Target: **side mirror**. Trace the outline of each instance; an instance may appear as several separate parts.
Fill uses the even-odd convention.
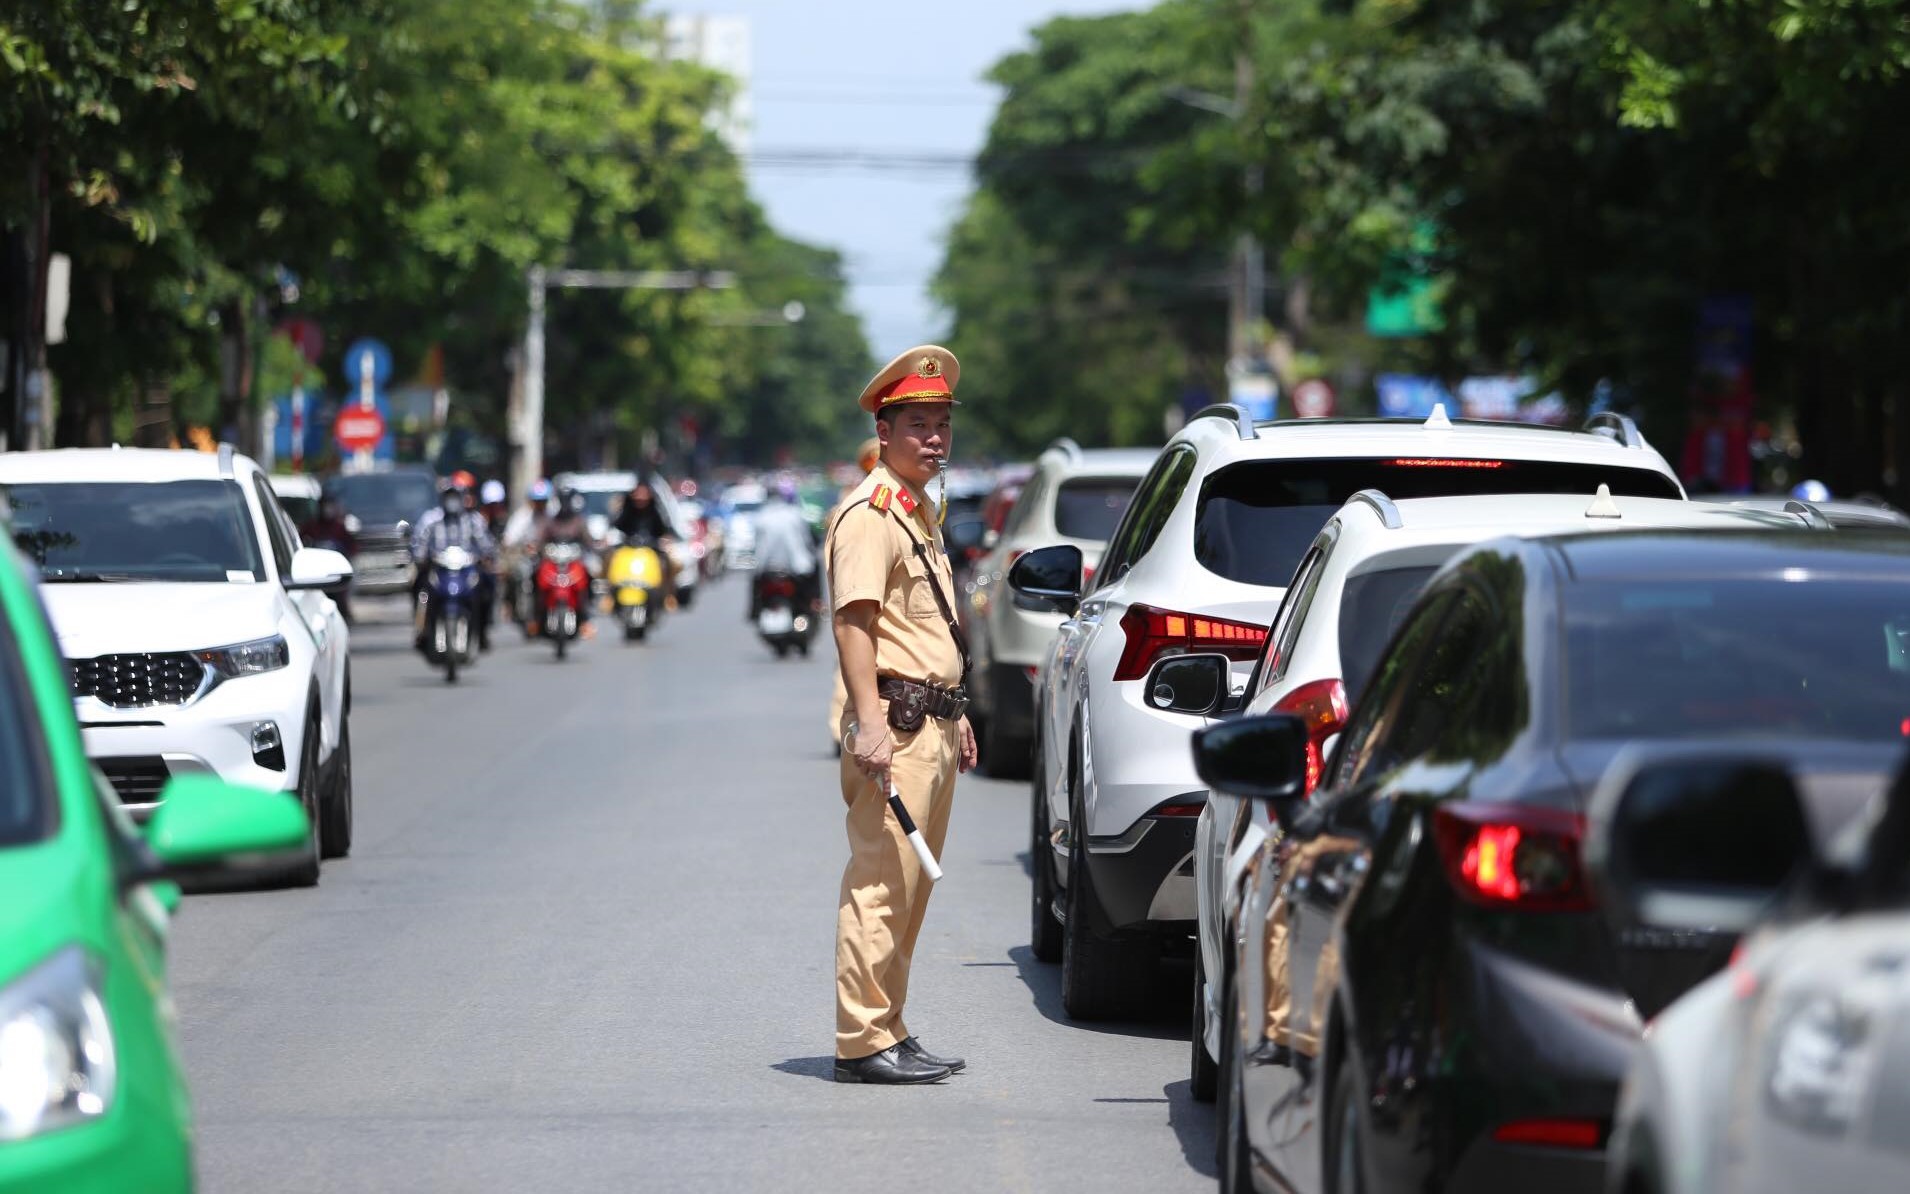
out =
[[[1216,653],[1203,653],[1167,657],[1157,662],[1146,679],[1143,688],[1147,705],[1156,709],[1194,715],[1206,715],[1216,711],[1225,703],[1229,694],[1230,664],[1226,656]]]
[[[1192,744],[1197,775],[1210,790],[1268,802],[1284,828],[1306,795],[1308,733],[1304,722],[1293,714],[1275,713],[1238,718],[1205,727],[1193,733]]]
[[[284,587],[289,590],[311,590],[333,588],[348,582],[353,574],[353,565],[342,553],[329,549],[313,547],[301,547],[294,552],[288,576],[284,578]]]
[[[1583,848],[1585,868],[1618,947],[1620,978],[1644,1017],[1652,1016],[1722,966],[1737,936],[1761,920],[1790,882],[1813,863],[1812,834],[1804,804],[1789,769],[1781,762],[1736,754],[1660,752],[1635,747],[1615,759],[1592,796]]]
[[[162,869],[162,877],[193,885],[221,885],[278,871],[297,861],[307,846],[311,827],[303,807],[289,794],[233,785],[210,775],[192,774],[173,778],[164,788],[160,804],[145,828],[145,840]]]
[[[1078,608],[1083,577],[1083,554],[1077,546],[1057,545],[1027,552],[1018,558],[1009,570],[1008,581],[1018,608],[1036,611],[1052,611],[1071,614]]]

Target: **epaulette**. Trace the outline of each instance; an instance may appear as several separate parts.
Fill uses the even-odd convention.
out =
[[[877,485],[867,500],[872,508],[886,512],[894,492],[885,485]],[[907,501],[907,494],[902,497]]]
[[[901,507],[904,513],[912,515],[915,511],[917,504],[912,495],[905,490],[897,492],[896,497],[897,504]]]

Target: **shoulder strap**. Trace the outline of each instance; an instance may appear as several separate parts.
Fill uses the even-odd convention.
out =
[[[965,687],[971,665],[969,645],[967,638],[952,610],[951,605],[943,592],[932,561],[929,546],[910,531],[902,515],[896,516],[918,559],[923,563],[934,599],[957,648],[962,667],[961,684]]]

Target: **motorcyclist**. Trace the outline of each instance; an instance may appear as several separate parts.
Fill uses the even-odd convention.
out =
[[[812,610],[819,598],[814,531],[797,504],[797,491],[794,482],[785,478],[778,481],[756,518],[756,572],[751,588],[750,620],[754,620],[760,611],[760,580],[767,573],[781,573],[792,576],[796,580],[798,610]]]
[[[480,488],[480,508],[492,537],[501,540],[507,520],[506,490],[501,480],[491,479],[483,482]]]
[[[326,494],[321,496],[315,516],[299,528],[301,540],[307,545],[325,547],[341,552],[349,559],[355,559],[357,548],[356,538],[347,521],[343,507],[335,495]],[[332,594],[341,615],[349,623],[352,619],[348,584]]]
[[[533,545],[540,541],[542,530],[548,519],[553,492],[550,482],[539,478],[531,484],[526,502],[510,514],[502,533],[504,547],[511,548]]]
[[[456,474],[440,492],[439,504],[420,518],[412,530],[411,553],[415,568],[412,593],[416,615],[414,624],[416,643],[423,648],[425,595],[431,562],[436,555],[451,546],[464,547],[478,557],[481,569],[495,567],[497,549],[482,516],[470,508],[472,495],[457,484]],[[479,587],[477,626],[481,650],[488,650],[493,590],[482,582]]]
[[[613,526],[627,544],[653,546],[661,557],[665,608],[674,608],[675,590],[675,567],[669,546],[678,536],[659,504],[649,483],[640,479],[623,499]]]
[[[586,512],[586,503],[582,493],[567,487],[557,492],[556,511],[548,518],[539,535],[537,543],[539,552],[552,544],[565,543],[581,546],[587,557],[601,551],[603,546],[590,532]],[[595,634],[590,619],[592,602],[586,599],[578,603],[579,636],[587,639]]]

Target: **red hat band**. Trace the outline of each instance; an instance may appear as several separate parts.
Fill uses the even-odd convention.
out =
[[[875,404],[878,409],[893,404],[914,401],[951,401],[953,393],[943,376],[925,376],[918,374],[908,374],[874,392]]]

